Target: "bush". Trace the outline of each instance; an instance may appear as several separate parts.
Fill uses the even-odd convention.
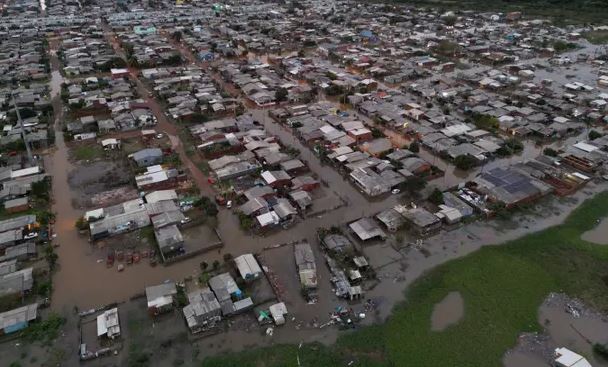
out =
[[[603,135],[595,130],[591,130],[588,135],[589,140],[594,140],[599,138]]]
[[[194,202],[193,206],[200,208],[204,211],[206,215],[214,217],[219,213],[217,206],[209,197],[204,196]]]
[[[75,227],[79,230],[84,230],[88,229],[88,223],[85,219],[84,217],[80,217],[75,223]]]
[[[543,154],[552,157],[557,157],[559,152],[551,148],[548,147],[543,150]]]
[[[472,156],[468,154],[458,155],[454,160],[454,163],[456,167],[462,170],[468,170],[472,168],[477,164],[477,160]]]
[[[413,141],[409,146],[408,148],[411,152],[418,153],[420,149],[420,146],[418,142],[417,141]]]
[[[437,188],[435,188],[429,196],[428,200],[432,203],[436,205],[440,205],[444,203],[442,191]]]
[[[499,122],[497,118],[493,116],[485,114],[477,114],[473,115],[473,122],[478,129],[490,130],[494,130],[498,128],[499,126]]]
[[[598,343],[594,343],[593,346],[593,352],[602,358],[606,360],[608,360],[608,345]]]

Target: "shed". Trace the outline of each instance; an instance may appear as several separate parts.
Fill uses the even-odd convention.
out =
[[[251,254],[244,254],[239,256],[234,259],[236,266],[242,278],[247,281],[258,279],[263,275],[262,270],[254,256]]]

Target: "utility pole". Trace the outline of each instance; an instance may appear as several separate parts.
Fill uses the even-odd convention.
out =
[[[27,139],[26,136],[22,120],[20,114],[19,109],[17,106],[13,92],[11,90],[11,97],[18,121],[21,132],[21,136],[24,142],[26,149],[28,157],[29,164],[33,166],[33,158],[31,150],[31,148]]]

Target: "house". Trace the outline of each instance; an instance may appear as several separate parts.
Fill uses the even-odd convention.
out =
[[[291,176],[286,172],[282,170],[277,171],[265,171],[260,174],[262,178],[266,184],[274,188],[278,188],[288,186],[291,181]]]
[[[209,285],[216,297],[221,307],[222,315],[227,316],[239,313],[251,308],[253,304],[250,297],[243,298],[243,292],[240,290],[232,276],[228,273],[222,273],[209,279]],[[239,301],[233,301],[233,298],[237,300]]]
[[[269,311],[276,325],[283,325],[285,322],[285,315],[287,314],[287,310],[286,306],[284,302],[281,302],[274,304],[269,307]]]
[[[349,224],[349,228],[355,233],[360,240],[365,241],[376,238],[384,240],[388,236],[382,230],[372,219],[368,218],[362,218],[358,220]]]
[[[162,163],[163,154],[161,149],[157,148],[148,148],[137,151],[129,156],[136,162],[138,167],[146,167]]]
[[[170,311],[173,307],[174,297],[177,293],[177,289],[175,283],[170,282],[154,286],[146,287],[145,291],[147,300],[148,313],[153,317],[162,313]]]
[[[216,326],[216,325],[221,319],[221,306],[213,292],[208,288],[202,288],[189,293],[188,296],[189,304],[184,307],[182,311],[188,326],[191,332],[196,333],[208,330]]]
[[[394,208],[405,220],[409,224],[411,229],[420,235],[426,235],[435,231],[439,230],[441,226],[441,222],[439,218],[422,207],[410,208],[403,206],[398,206]]]
[[[120,324],[119,319],[118,308],[113,308],[103,312],[97,316],[97,336],[100,338],[104,338],[115,339],[121,335]]]
[[[254,256],[251,254],[246,254],[236,257],[234,260],[236,266],[242,279],[249,281],[259,279],[263,275],[262,270]]]
[[[405,223],[405,218],[398,212],[392,208],[387,209],[381,212],[376,215],[376,219],[382,223],[389,231],[394,232],[401,228]]]
[[[313,251],[309,243],[306,242],[302,243],[294,244],[294,255],[301,286],[304,291],[311,291],[317,288],[317,279],[316,264]]]
[[[184,253],[184,241],[183,237],[181,233],[175,224],[160,228],[155,229],[154,233],[161,253],[164,259],[174,256],[179,255]]]
[[[393,148],[391,143],[389,139],[385,138],[379,138],[363,143],[361,146],[361,150],[370,154],[375,157],[379,157],[387,153]]]
[[[305,211],[306,209],[312,205],[312,199],[308,193],[309,192],[307,192],[303,190],[297,190],[289,193],[289,196],[291,199],[297,206],[301,211]]]
[[[38,314],[37,313],[38,304],[36,303],[28,305],[4,312],[0,313],[0,335],[4,334],[4,335],[13,333],[24,329],[28,327],[29,323],[37,319]]]
[[[294,178],[293,178],[291,182],[291,186],[293,190],[300,190],[310,192],[320,187],[320,182],[312,177],[310,176],[299,176]]]
[[[348,252],[354,249],[354,247],[350,240],[346,237],[342,235],[338,234],[329,234],[322,238],[321,244],[329,251],[338,253],[339,252]]]
[[[0,297],[15,294],[24,294],[28,292],[32,289],[33,285],[33,268],[30,267],[0,276]]]
[[[22,198],[17,198],[10,200],[5,201],[3,205],[4,205],[5,211],[8,213],[16,213],[25,211],[29,209],[30,208],[29,203],[29,201],[27,197],[20,197]]]

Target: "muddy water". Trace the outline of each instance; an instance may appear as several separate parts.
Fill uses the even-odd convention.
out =
[[[608,245],[608,218],[604,218],[604,219],[600,221],[598,225],[593,229],[582,234],[581,238],[586,241],[602,245]]]
[[[540,357],[530,353],[522,352],[514,352],[505,356],[503,360],[503,365],[506,367],[547,367],[551,365],[547,362]]]
[[[507,352],[503,360],[504,367],[534,366],[550,366],[554,358],[554,350],[559,347],[565,347],[586,358],[590,364],[596,367],[608,367],[608,362],[595,356],[592,351],[592,344],[597,343],[608,344],[608,317],[589,308],[579,301],[569,298],[563,294],[551,294],[539,308],[538,321],[544,328],[544,333],[524,334],[520,336],[516,347],[512,350]]]
[[[551,343],[557,347],[565,347],[582,355],[594,366],[608,366],[608,362],[596,357],[592,351],[592,344],[597,342],[602,343],[608,343],[608,319],[588,310],[582,310],[579,317],[576,317],[566,311],[566,307],[561,301],[554,305],[545,303],[540,309],[539,316],[539,323],[545,326],[547,332],[551,338]]]
[[[450,292],[445,298],[434,306],[433,312],[431,318],[431,331],[442,331],[460,321],[464,315],[464,300],[459,292]]]

